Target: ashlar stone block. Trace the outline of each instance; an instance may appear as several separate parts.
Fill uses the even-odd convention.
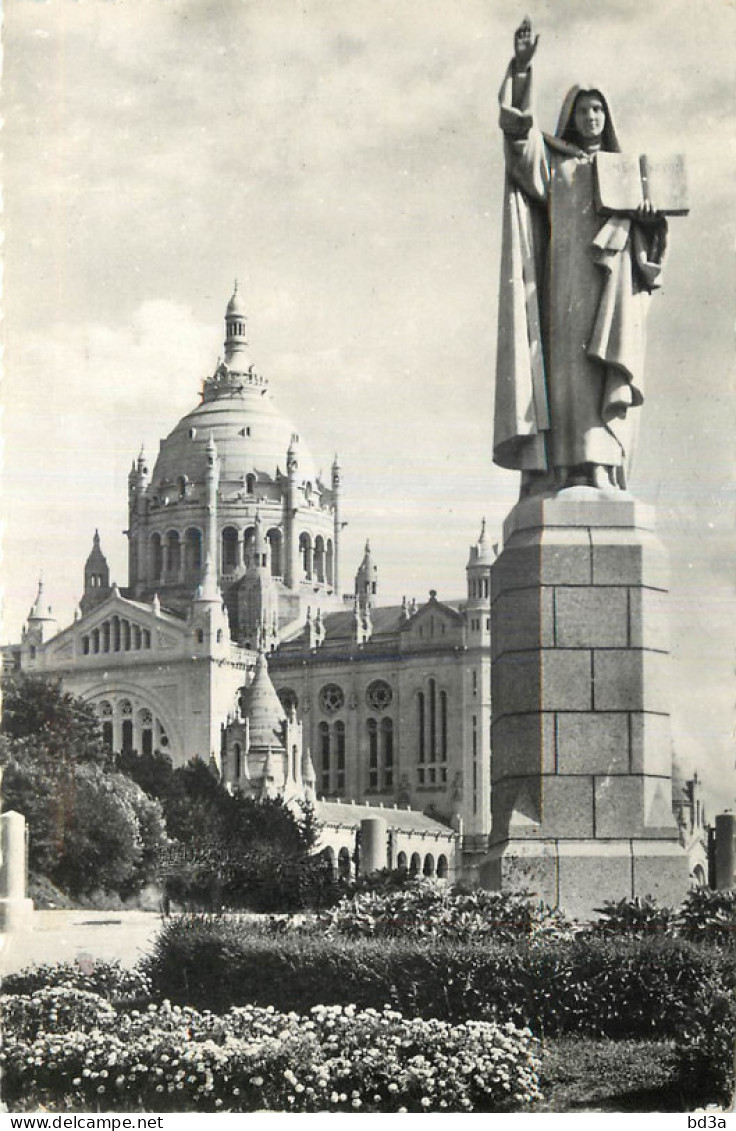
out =
[[[669,776],[672,771],[672,743],[670,719],[669,714],[632,713],[630,717],[631,733],[631,772],[635,774],[648,774],[656,776]]]
[[[555,642],[558,647],[602,647],[623,648],[629,644],[629,622],[628,593],[626,588],[610,586],[567,586],[555,588]]]
[[[595,711],[648,711],[668,713],[670,697],[668,657],[665,653],[626,649],[596,649],[593,653],[593,694]]]
[[[670,627],[668,607],[669,594],[665,590],[633,587],[629,591],[629,642],[631,647],[670,652]]]
[[[634,529],[593,529],[590,533],[592,548],[592,583],[596,585],[621,585],[644,586],[656,589],[667,589],[669,584],[669,573],[667,555],[661,543],[651,532]]]
[[[589,712],[575,712],[557,714],[557,769],[560,774],[588,773],[593,774],[627,774],[629,770],[629,722],[627,713]]]
[[[494,763],[494,780],[499,781],[508,776],[534,775],[556,773],[555,744],[555,718],[553,713],[540,713],[508,715],[494,722],[492,732],[492,747]]]
[[[649,840],[640,841],[634,840],[632,844],[634,894],[642,896],[651,895],[663,906],[677,906],[684,900],[690,885],[688,859],[684,849],[676,842],[660,842]]]
[[[503,551],[494,563],[491,572],[491,599],[493,604],[499,594],[513,588],[527,588],[531,586],[566,584],[586,585],[591,583],[592,577],[591,547],[588,529],[572,528],[552,531],[531,530],[516,534],[505,544]]]
[[[492,627],[491,640],[492,660],[506,652],[554,646],[554,611],[553,588],[541,586],[522,589],[510,589],[500,595],[492,608]]]
[[[542,827],[545,835],[563,838],[592,838],[594,834],[593,785],[594,779],[589,776],[547,776],[542,779]]]
[[[558,844],[558,893],[559,905],[567,915],[584,922],[593,919],[604,900],[618,900],[631,897],[632,891],[632,867],[630,843],[627,839],[613,842],[570,842]]]

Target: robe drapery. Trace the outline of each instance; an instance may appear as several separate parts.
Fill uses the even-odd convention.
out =
[[[497,353],[494,459],[501,466],[529,472],[591,463],[627,469],[634,445],[637,415],[629,410],[641,405],[648,289],[637,274],[636,255],[648,256],[648,238],[634,221],[618,216],[604,218],[596,212],[594,200],[594,158],[567,140],[576,96],[583,88],[575,86],[567,96],[554,139],[534,127],[531,105],[531,71],[521,98],[511,67],[501,89],[501,116],[506,160]],[[605,98],[606,122],[602,147],[616,151],[620,148]]]

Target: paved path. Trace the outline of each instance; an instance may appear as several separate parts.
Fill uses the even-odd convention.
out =
[[[161,916],[155,912],[133,911],[113,912],[76,910],[34,911],[32,929],[3,937],[0,952],[0,974],[11,973],[29,966],[76,960],[85,957],[108,961],[118,959],[124,967],[132,967],[149,949],[161,926]]]

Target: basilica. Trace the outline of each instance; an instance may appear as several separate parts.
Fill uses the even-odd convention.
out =
[[[227,787],[249,796],[312,800],[322,831],[320,844],[344,876],[357,866],[356,840],[362,843],[362,869],[403,866],[425,875],[472,877],[486,850],[490,823],[490,573],[494,554],[479,517],[480,536],[465,560],[466,584],[463,599],[441,600],[433,589],[426,600],[387,607],[380,602],[379,569],[367,540],[362,562],[344,563],[342,553],[341,461],[335,456],[328,482],[321,478],[304,441],[278,413],[267,383],[249,356],[244,305],[237,286],[226,308],[224,356],[201,390],[200,402],[162,441],[155,463],[140,453],[128,475],[128,585],[114,585],[97,532],[83,572],[83,590],[74,622],[59,631],[40,587],[19,644],[4,648],[4,665],[62,680],[63,687],[93,704],[112,750],[165,751],[176,765],[197,757],[208,762]]]
[[[111,750],[165,751],[177,766],[197,757],[205,761],[228,789],[250,797],[312,802],[320,827],[319,845],[342,876],[402,865],[417,875],[478,880],[491,829],[491,573],[496,553],[479,518],[479,536],[457,568],[466,570],[463,597],[444,600],[432,589],[425,601],[386,605],[380,601],[379,565],[367,540],[361,562],[342,561],[341,461],[335,456],[328,482],[322,479],[303,440],[277,411],[267,381],[250,359],[244,307],[237,286],[226,308],[224,357],[203,385],[199,404],[174,427],[151,464],[143,452],[133,461],[128,478],[128,584],[113,584],[97,532],[83,570],[83,589],[73,623],[59,631],[40,586],[19,643],[2,648],[4,667],[52,677],[93,706]],[[699,782],[675,772],[672,782],[676,835],[688,854],[692,879],[705,882],[704,825]]]

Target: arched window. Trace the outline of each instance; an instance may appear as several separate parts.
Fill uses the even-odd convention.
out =
[[[186,531],[185,538],[185,572],[186,576],[189,581],[194,581],[198,580],[202,569],[202,536],[201,531],[197,528],[190,528]]]
[[[82,637],[83,655],[88,655],[90,651],[90,639],[88,635]]]
[[[383,718],[381,722],[382,756],[383,782],[383,789],[388,790],[393,788],[394,739],[393,728],[393,721],[389,718]]]
[[[122,647],[124,651],[131,651],[131,627],[130,623],[126,618],[121,622],[122,628]]]
[[[341,879],[350,879],[352,869],[350,853],[346,847],[342,847],[339,851],[338,856],[338,874]]]
[[[246,490],[247,494],[251,495],[255,492],[256,478],[255,474],[251,473],[246,476]]]
[[[151,755],[153,752],[153,716],[149,709],[142,709],[139,713],[139,723],[141,731],[141,752],[145,755]]]
[[[271,575],[278,578],[282,577],[283,570],[282,559],[282,539],[280,530],[276,528],[271,528],[267,534],[267,540],[270,548],[271,570]]]
[[[423,875],[426,877],[430,877],[434,875],[435,866],[432,854],[428,853],[425,856],[423,868]]]
[[[378,721],[370,717],[367,721],[369,753],[369,766],[368,785],[370,790],[377,790],[379,786],[378,738]]]
[[[222,573],[227,574],[232,573],[238,568],[238,531],[233,527],[227,526],[222,531],[222,549],[221,553],[222,567]]]
[[[100,650],[100,632],[98,628],[94,628],[91,634],[92,647],[92,651],[94,654],[98,654]]]
[[[121,649],[121,622],[119,617],[116,615],[112,617],[112,650],[118,653]]]
[[[415,876],[419,874],[421,867],[421,856],[416,852],[412,854],[410,864],[410,871],[411,875]]]
[[[255,539],[255,527],[249,526],[243,533],[243,561],[246,566],[252,564],[254,543]]]
[[[417,779],[419,785],[442,786],[446,784],[448,779],[447,765],[449,745],[449,712],[448,695],[445,690],[438,690],[436,678],[430,677],[427,682],[427,693],[420,691],[417,696],[418,724],[418,758]]]
[[[313,567],[316,580],[321,583],[324,583],[325,577],[325,548],[323,536],[319,535],[315,538],[314,548]]]
[[[438,855],[436,873],[438,879],[446,879],[448,875],[448,864],[447,857],[443,854]]]
[[[313,562],[312,555],[312,544],[311,537],[308,532],[303,532],[299,538],[299,550],[302,561],[302,569],[305,579],[312,579]]]
[[[330,740],[329,725],[325,722],[319,723],[319,737],[321,768],[321,775],[322,791],[323,795],[329,795],[330,791],[331,778],[330,769]]]
[[[447,704],[447,693],[443,690],[439,694],[440,710],[440,758],[443,762],[447,760],[448,744],[448,727]]]
[[[233,747],[234,775],[235,780],[238,781],[242,774],[242,752],[240,744],[236,742]]]
[[[333,543],[331,539],[328,539],[326,546],[326,563],[325,567],[326,581],[329,586],[334,586],[334,554]]]
[[[132,646],[134,650],[139,650],[141,646],[141,630],[139,625],[134,624],[132,628]]]
[[[163,572],[163,555],[161,534],[155,533],[151,536],[150,545],[150,577],[153,582],[160,580]]]
[[[293,689],[286,687],[278,690],[277,695],[284,709],[288,714],[292,709],[297,710],[299,701],[297,694]]]
[[[345,723],[339,719],[335,724],[336,750],[337,792],[340,793],[344,792],[345,786],[346,759],[345,736]]]
[[[101,648],[104,653],[108,653],[110,650],[111,634],[111,626],[109,621],[105,621],[102,626]]]
[[[397,861],[396,866],[398,870],[407,870],[407,856],[404,851],[400,851],[397,856]]]
[[[167,573],[170,580],[178,580],[181,567],[181,547],[179,533],[173,530],[168,532],[166,541],[167,555]]]

